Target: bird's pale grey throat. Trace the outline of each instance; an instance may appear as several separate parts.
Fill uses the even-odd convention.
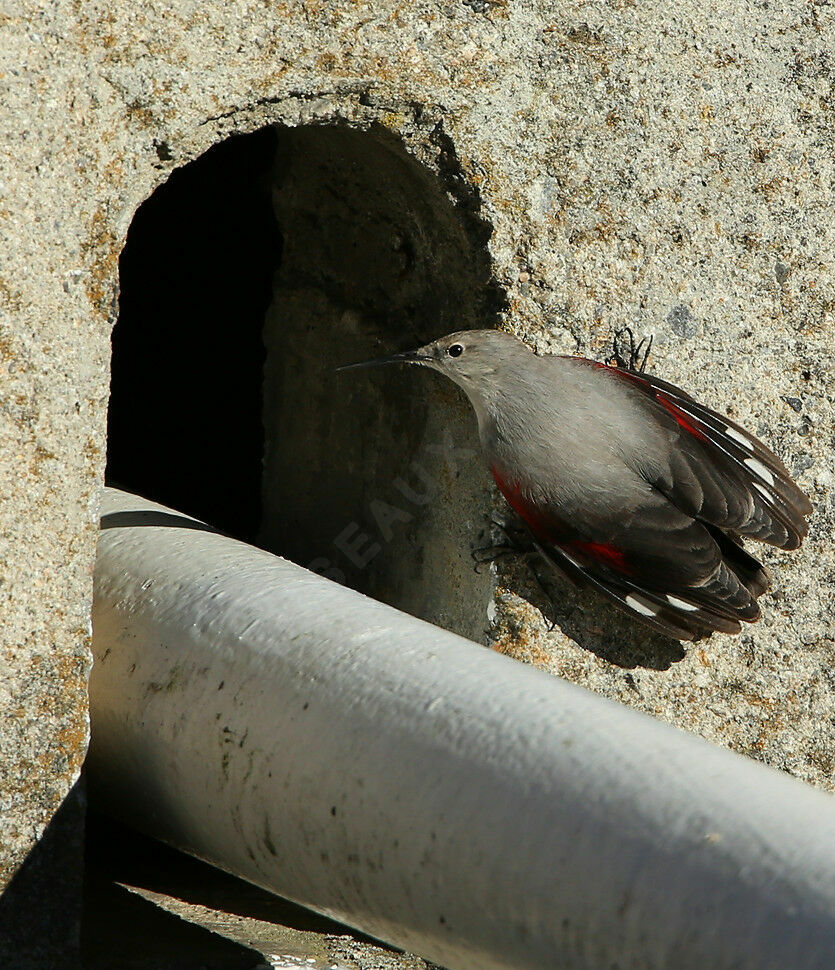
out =
[[[623,610],[659,632],[681,639],[695,639],[713,632],[739,633],[742,622],[753,622],[761,615],[757,599],[769,586],[765,568],[741,545],[744,537],[795,550],[805,536],[812,507],[779,458],[750,432],[674,385],[628,366],[614,366],[579,357],[534,354],[519,338],[497,330],[456,332],[412,351],[350,365],[340,370],[394,363],[420,364],[442,372],[464,390],[476,413],[482,446],[492,475],[512,509],[523,520],[545,560],[580,586],[591,586]]]

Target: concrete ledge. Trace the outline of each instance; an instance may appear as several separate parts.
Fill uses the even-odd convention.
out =
[[[373,601],[153,503],[109,489],[105,495],[96,574],[90,797],[140,829],[295,901],[455,969],[655,967],[826,970],[835,964],[835,807],[828,797],[768,768],[739,757]]]

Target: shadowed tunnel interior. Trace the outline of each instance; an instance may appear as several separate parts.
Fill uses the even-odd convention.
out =
[[[276,142],[275,131],[268,128],[251,135],[224,141],[190,164],[176,170],[136,212],[120,261],[120,313],[114,331],[108,433],[107,477],[110,483],[148,496],[206,521],[249,542],[259,527],[263,433],[260,419],[264,354],[261,330],[272,291],[272,275],[281,258],[281,237],[270,207],[270,182]]]
[[[470,550],[485,541],[491,499],[488,477],[479,455],[474,419],[459,390],[435,373],[399,367],[336,374],[338,365],[416,346],[450,331],[493,324],[500,300],[490,284],[487,226],[477,218],[477,203],[461,178],[454,152],[439,130],[428,135],[439,173],[426,169],[390,131],[324,125],[289,128],[277,126],[229,138],[171,175],[136,212],[120,262],[120,316],[114,332],[108,439],[108,481],[195,516],[236,537],[263,546],[399,608],[479,640],[486,634],[489,577],[474,573]]]

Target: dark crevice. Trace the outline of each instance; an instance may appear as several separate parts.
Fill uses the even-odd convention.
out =
[[[399,138],[380,125],[364,130],[336,124],[270,128],[226,140],[174,173],[137,211],[122,255],[120,317],[114,330],[107,475],[110,483],[160,502],[244,541],[254,542],[401,609],[480,640],[485,635],[490,578],[474,574],[469,549],[484,542],[491,487],[479,455],[473,414],[456,387],[430,372],[335,372],[340,364],[418,345],[454,330],[495,325],[504,295],[492,284],[488,248],[491,227],[481,219],[478,192],[464,178],[452,143],[438,126],[425,133],[439,165],[435,173],[413,158]]]
[[[415,347],[454,330],[496,325],[487,240],[490,231],[473,210],[473,197],[459,203],[461,185],[451,199],[451,183],[417,161],[394,134],[378,125],[366,130],[333,125],[279,129],[274,205],[286,244],[266,322],[264,512],[260,540],[265,546],[389,604],[479,640],[485,635],[490,578],[474,574],[470,548],[484,540],[490,501],[488,476],[479,454],[475,419],[457,387],[432,372],[398,368],[337,373],[338,365]],[[456,163],[448,146],[445,163],[450,171]]]
[[[248,540],[256,535],[260,518],[262,434],[261,397],[264,351],[261,333],[272,290],[272,273],[280,261],[281,238],[271,210],[270,181],[277,136],[269,127],[251,135],[229,138],[171,175],[136,212],[120,261],[120,315],[113,334],[112,382],[108,428],[108,481],[207,521],[222,530]]]

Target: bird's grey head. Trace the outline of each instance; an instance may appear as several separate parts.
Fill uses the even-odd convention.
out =
[[[415,350],[346,366],[340,370],[392,363],[406,363],[427,366],[444,374],[460,386],[472,400],[482,395],[500,371],[523,355],[531,353],[525,344],[514,336],[498,330],[473,330],[456,332],[441,338]]]

